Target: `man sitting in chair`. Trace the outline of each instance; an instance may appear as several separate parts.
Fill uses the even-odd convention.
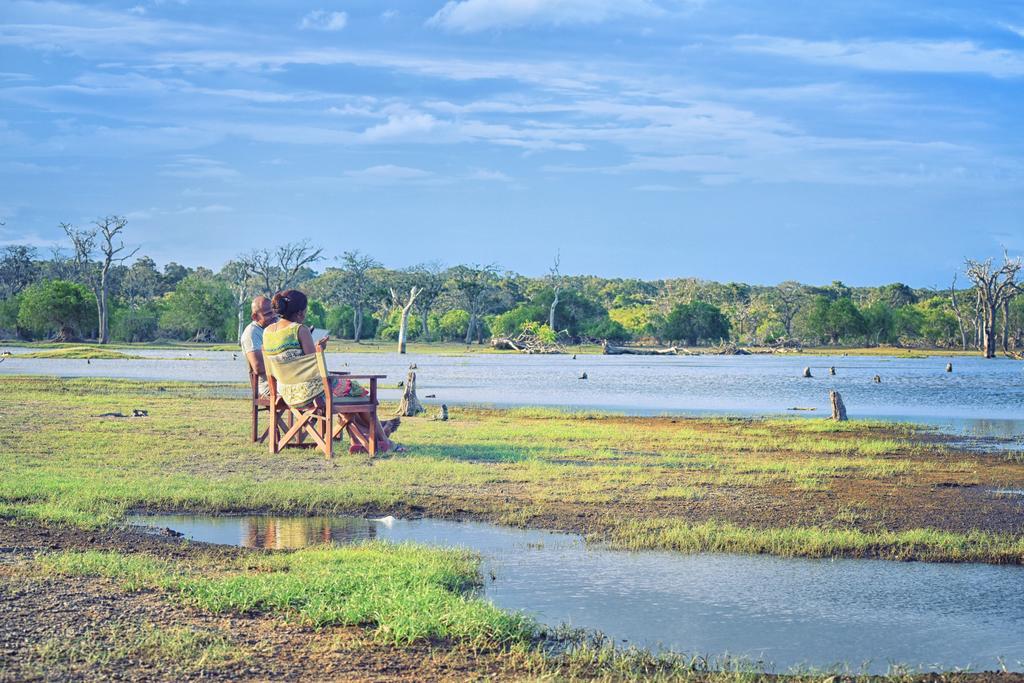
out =
[[[259,397],[269,397],[269,387],[266,377],[266,373],[262,351],[263,347],[263,333],[265,328],[278,320],[278,316],[272,308],[270,299],[262,295],[252,299],[251,310],[251,316],[252,322],[243,330],[240,340],[240,344],[252,372],[258,376]]]

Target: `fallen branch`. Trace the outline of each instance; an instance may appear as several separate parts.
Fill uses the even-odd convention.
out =
[[[636,347],[613,346],[603,342],[602,346],[604,355],[678,355],[681,353],[689,354],[690,353],[675,346],[663,349]]]

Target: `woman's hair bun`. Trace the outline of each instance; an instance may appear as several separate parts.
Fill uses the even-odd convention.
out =
[[[307,297],[299,290],[291,289],[276,293],[271,300],[271,307],[279,316],[289,319],[293,316],[304,311],[307,307]]]
[[[288,298],[285,292],[278,292],[272,297],[271,304],[272,309],[279,315],[284,317],[288,312]]]

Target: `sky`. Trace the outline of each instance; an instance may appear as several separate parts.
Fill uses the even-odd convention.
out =
[[[393,268],[425,262],[494,264],[532,276],[545,273],[559,252],[563,273],[646,278],[689,277],[768,284],[786,280],[863,285],[900,281],[919,287],[945,287],[963,259],[1024,252],[1024,2],[927,0],[754,2],[737,0],[413,0],[289,1],[137,0],[81,3],[2,0],[0,15],[0,244],[31,243],[45,251],[62,243],[61,221],[83,226],[108,213],[127,216],[126,241],[157,260],[217,268],[240,252],[308,237],[333,257],[357,248]]]

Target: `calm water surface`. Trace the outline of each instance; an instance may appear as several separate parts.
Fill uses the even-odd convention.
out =
[[[665,357],[594,356],[545,356],[470,354],[463,356],[402,355],[391,354],[328,354],[329,367],[357,372],[384,372],[392,383],[404,378],[410,363],[417,363],[420,398],[427,404],[537,405],[578,409],[607,409],[639,414],[679,413],[820,415],[829,411],[828,393],[831,388],[840,391],[852,417],[896,419],[930,424],[968,436],[1005,438],[1024,446],[1024,363],[1001,358],[959,357],[903,358],[896,356],[862,357],[789,355]],[[246,377],[244,357],[226,352],[166,350],[130,350],[147,359],[99,361],[9,358],[0,365],[0,374],[15,373],[178,380],[237,381]],[[811,366],[814,379],[800,377],[804,366]],[[384,398],[398,397],[396,391],[383,391]],[[947,361],[954,364],[954,373],[944,372]],[[189,360],[168,360],[191,352]],[[829,366],[836,367],[837,376],[828,375]],[[882,378],[880,385],[872,381],[876,374]],[[794,407],[816,410],[792,412]],[[585,371],[589,379],[577,379]]]
[[[614,551],[586,544],[576,535],[514,529],[486,524],[420,520],[376,521],[346,517],[309,518],[177,516],[137,516],[131,522],[173,528],[196,540],[253,547],[294,548],[322,542],[347,543],[373,538],[469,548],[483,555],[484,596],[502,608],[525,611],[547,624],[597,629],[621,642],[711,655],[733,654],[769,662],[778,672],[797,666],[829,667],[839,663],[883,674],[893,663],[940,670],[957,668],[994,669],[1002,662],[1011,670],[1024,671],[1024,568],[971,564],[900,563],[870,560],[810,560],[756,556]]]

